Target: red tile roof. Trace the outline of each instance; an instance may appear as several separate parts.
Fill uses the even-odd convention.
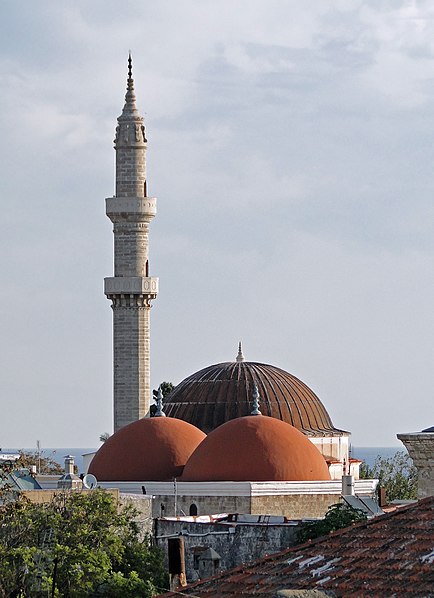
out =
[[[191,585],[181,590],[184,594],[199,597],[212,596],[216,597],[245,596],[276,596],[277,590],[318,589],[335,596],[354,597],[369,596],[434,597],[434,497],[428,497],[413,505],[333,533],[329,535],[225,572],[217,576]],[[175,593],[169,593],[164,596],[180,596]]]

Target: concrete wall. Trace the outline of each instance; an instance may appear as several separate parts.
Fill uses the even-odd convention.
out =
[[[225,570],[272,553],[280,551],[294,544],[298,525],[291,524],[269,525],[214,523],[200,523],[180,521],[169,521],[159,518],[155,523],[154,531],[158,544],[167,557],[167,536],[176,537],[183,530],[187,580],[190,582],[199,579],[198,566],[197,560],[201,552],[212,547],[221,557],[220,570]]]

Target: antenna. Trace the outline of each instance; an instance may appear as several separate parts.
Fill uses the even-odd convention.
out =
[[[97,487],[97,478],[92,474],[88,474],[84,476],[83,480],[83,484],[84,488],[88,489],[92,489]]]

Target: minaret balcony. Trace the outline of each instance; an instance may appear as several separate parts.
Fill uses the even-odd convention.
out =
[[[157,199],[150,197],[110,197],[106,199],[106,215],[113,221],[117,220],[117,216],[126,215],[136,215],[151,219],[156,215],[157,209]]]
[[[159,280],[157,277],[110,277],[104,279],[104,293],[108,296],[123,294],[129,295],[130,294],[134,294],[147,295],[153,298],[157,296],[158,292]]]

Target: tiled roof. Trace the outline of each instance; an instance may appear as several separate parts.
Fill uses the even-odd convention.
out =
[[[434,497],[430,497],[396,511],[333,533],[327,536],[264,558],[249,564],[241,566],[204,581],[198,582],[182,589],[183,594],[198,597],[212,596],[217,597],[244,596],[276,596],[279,590],[318,589],[332,596],[357,597],[365,596],[434,597]],[[177,596],[174,592],[164,596]]]
[[[19,490],[34,490],[41,489],[41,487],[37,480],[31,475],[28,472],[27,474],[22,471],[14,471],[7,474],[4,478],[0,480],[0,488],[5,487],[9,488],[14,491]]]

